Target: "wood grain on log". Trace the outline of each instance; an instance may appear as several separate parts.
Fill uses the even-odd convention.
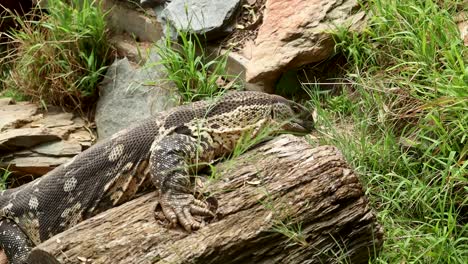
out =
[[[216,219],[201,229],[190,234],[179,230],[165,228],[155,220],[153,208],[157,200],[154,194],[150,193],[98,215],[38,245],[31,255],[31,263],[53,263],[35,255],[47,252],[56,257],[60,263],[273,263],[368,263],[369,258],[379,253],[383,240],[383,231],[370,207],[357,177],[349,167],[340,152],[333,146],[312,147],[305,139],[289,135],[283,135],[234,159],[218,164],[215,171],[217,178],[206,182],[203,192],[208,192],[215,197],[219,205]]]

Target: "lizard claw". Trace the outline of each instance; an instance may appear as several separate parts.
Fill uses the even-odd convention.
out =
[[[161,195],[160,199],[160,203],[162,210],[165,217],[170,223],[170,227],[175,227],[179,223],[186,231],[190,232],[194,230],[200,229],[204,224],[203,219],[199,217],[195,218],[194,216],[198,216],[205,217],[203,216],[215,217],[214,213],[209,209],[209,205],[202,201],[197,199],[191,194],[179,193],[175,194],[171,193],[166,193]]]

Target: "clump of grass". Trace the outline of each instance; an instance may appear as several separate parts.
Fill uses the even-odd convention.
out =
[[[352,87],[344,87],[342,95],[335,97],[319,92],[311,86],[307,87],[319,117],[318,128],[323,143],[336,145],[340,148],[362,177],[372,202],[378,212],[379,221],[385,226],[386,238],[383,252],[373,262],[380,263],[465,263],[468,258],[468,220],[466,216],[468,205],[467,153],[468,103],[467,47],[464,46],[452,17],[463,8],[461,0],[432,1],[371,0],[366,3],[372,14],[367,28],[360,34],[339,31],[336,37],[338,51],[346,54],[349,64],[347,77]]]
[[[181,96],[183,101],[188,102],[196,101],[205,98],[210,98],[218,96],[224,92],[220,87],[219,82],[233,77],[226,74],[226,67],[228,55],[227,53],[214,57],[206,53],[199,37],[189,32],[182,31],[178,31],[178,42],[172,40],[169,33],[163,42],[156,44],[157,53],[161,58],[160,63],[167,71],[168,75],[167,79],[175,84]],[[238,88],[235,84],[232,88]]]
[[[8,178],[10,177],[11,173],[8,169],[0,168],[0,190],[4,190],[7,189]]]
[[[8,98],[12,98],[13,100],[17,102],[20,101],[26,101],[27,99],[27,97],[19,92],[19,91],[13,89],[9,89],[7,88],[0,92],[0,98],[4,98],[4,97]]]
[[[15,54],[2,59],[3,63],[10,62],[9,73],[5,81],[7,88],[15,90],[25,95],[32,100],[46,104],[59,105],[74,109],[80,108],[94,99],[97,84],[100,80],[108,62],[110,46],[107,41],[105,25],[105,14],[95,1],[85,0],[73,0],[68,3],[58,0],[48,0],[48,14],[43,14],[39,21],[31,21],[16,17],[17,22],[20,26],[20,30],[14,30],[8,35],[15,48]]]
[[[258,131],[250,130],[243,132],[240,138],[235,145],[233,150],[228,159],[234,159],[238,157],[247,151],[255,146],[272,138],[273,133],[278,131],[280,129],[275,126],[265,126],[259,128]]]

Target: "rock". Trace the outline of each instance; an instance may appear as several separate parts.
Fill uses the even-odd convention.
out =
[[[50,171],[61,164],[65,163],[71,159],[71,157],[56,157],[39,156],[35,157],[18,157],[11,160],[6,165],[6,162],[1,162],[0,166],[9,168],[7,169],[17,174],[19,173],[25,175],[43,175]]]
[[[165,77],[165,72],[161,65],[156,65],[159,59],[154,50],[150,50],[148,56],[148,62],[142,67],[138,68],[134,68],[126,58],[116,61],[109,67],[100,89],[100,97],[97,104],[95,119],[99,138],[101,140],[135,123],[161,111],[163,111],[175,105],[175,95],[170,92],[174,90],[172,85],[166,81],[162,81]]]
[[[135,10],[135,6],[128,3],[130,1],[104,0],[103,3],[103,9],[110,13],[107,16],[107,27],[111,29],[115,35],[125,32],[132,36],[134,36],[136,40],[152,42],[159,40],[163,35],[162,25],[157,21],[156,17],[151,15],[151,11],[147,10],[145,13]]]
[[[88,131],[83,129],[78,129],[80,130],[75,131],[68,136],[68,140],[79,142],[82,147],[83,150],[90,147],[95,140],[95,136],[93,135]]]
[[[15,101],[11,98],[5,97],[7,98],[0,98],[0,106],[10,105],[15,103]]]
[[[42,175],[65,162],[91,145],[94,138],[91,132],[86,128],[86,122],[82,119],[70,113],[63,113],[59,109],[49,108],[49,112],[41,112],[38,106],[25,102],[14,104],[0,104],[0,153],[1,157],[0,162],[0,168],[7,169],[12,172],[12,182],[17,182],[19,176],[30,175]]]
[[[458,28],[460,32],[460,36],[465,46],[468,46],[468,11],[463,11],[465,12],[461,12],[455,17],[455,21],[457,24]],[[467,5],[468,3],[468,1],[464,1],[466,2]]]
[[[178,30],[185,31],[191,30],[190,31],[203,36],[210,40],[226,35],[232,31],[233,27],[231,25],[240,5],[241,0],[174,0],[168,4],[166,8],[162,13],[161,17],[163,21],[169,22],[171,26]]]
[[[73,114],[71,113],[64,113],[58,112],[60,113],[50,113],[43,118],[33,122],[29,125],[32,127],[40,127],[53,128],[67,126],[73,125],[75,123],[71,120],[73,119]]]
[[[49,156],[73,156],[78,154],[82,151],[82,147],[81,144],[75,141],[56,141],[58,142],[53,142],[42,144],[31,149],[32,151],[37,153]]]
[[[50,130],[43,128],[20,128],[6,131],[0,133],[0,152],[10,152],[21,149],[26,148],[32,147],[41,143],[49,142],[57,140],[60,140],[60,136],[50,133]]]
[[[37,113],[39,109],[36,105],[22,102],[17,104],[11,104],[14,102],[9,98],[4,98],[0,106],[0,131],[3,131],[9,128],[17,127],[24,123],[31,121],[33,116]]]
[[[362,24],[365,14],[361,12],[353,15],[353,10],[358,7],[358,0],[266,0],[263,22],[258,29],[258,34],[253,44],[247,45],[245,53],[251,54],[251,58],[247,68],[246,81],[263,87],[263,91],[273,92],[274,84],[282,73],[290,69],[298,68],[303,65],[323,60],[329,57],[334,52],[334,43],[328,31],[338,26],[348,26],[352,29],[357,29]]]
[[[27,125],[30,127],[45,128],[49,129],[50,133],[58,136],[62,139],[68,138],[70,134],[79,129],[85,127],[84,123],[81,118],[77,119],[73,119],[73,114],[69,113],[65,113],[54,111],[53,113],[52,111],[42,116],[42,118],[36,120]]]
[[[141,51],[144,50],[150,49],[153,43],[147,42],[138,42],[133,38],[127,34],[120,34],[111,37],[110,40],[117,52],[118,58],[122,58],[126,57],[130,61],[137,64],[144,65],[146,57],[142,57]]]

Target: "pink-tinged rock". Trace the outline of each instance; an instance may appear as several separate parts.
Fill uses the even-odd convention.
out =
[[[461,12],[455,17],[455,21],[457,24],[458,28],[460,32],[460,36],[465,46],[468,46],[468,11],[464,11],[466,12]],[[466,1],[467,2],[468,4],[468,1]]]
[[[265,8],[263,21],[253,45],[247,45],[243,53],[252,56],[247,68],[246,77],[247,82],[261,85],[265,91],[272,91],[274,83],[282,73],[288,70],[325,59],[334,53],[334,43],[331,36],[328,32],[337,26],[343,26],[357,28],[362,24],[364,17],[364,12],[353,14],[358,5],[356,0],[267,0]]]

